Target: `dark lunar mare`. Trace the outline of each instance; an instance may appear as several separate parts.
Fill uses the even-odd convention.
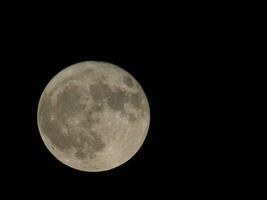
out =
[[[84,96],[80,87],[70,84],[64,88],[64,89],[58,96],[58,100],[56,106],[52,106],[51,101],[51,95],[43,95],[39,110],[40,122],[41,129],[43,130],[42,133],[46,135],[53,145],[61,151],[70,150],[68,149],[75,148],[77,151],[75,155],[78,159],[83,159],[88,155],[90,158],[94,157],[96,152],[101,151],[105,147],[105,143],[100,139],[102,138],[90,129],[93,123],[97,123],[99,121],[93,119],[91,115],[93,113],[86,113],[86,121],[81,122],[86,127],[85,131],[74,127],[70,127],[67,123],[68,118],[84,111],[85,105],[79,103],[79,100]],[[62,125],[67,128],[68,134],[63,133],[61,129]],[[56,119],[52,121],[50,117],[54,115]],[[99,110],[99,108],[95,106],[95,111]],[[87,144],[89,148],[83,148]],[[92,137],[88,137],[89,133]]]
[[[96,152],[100,151],[105,148],[105,144],[102,140],[100,136],[93,131],[91,129],[94,124],[99,123],[99,119],[92,118],[94,112],[99,112],[103,110],[103,101],[105,98],[109,107],[115,111],[119,111],[128,118],[129,121],[133,122],[138,119],[132,114],[127,114],[124,105],[126,103],[130,103],[138,110],[144,112],[143,109],[142,98],[145,98],[141,92],[135,93],[130,93],[117,88],[112,90],[109,86],[101,81],[90,85],[90,93],[94,103],[89,111],[85,111],[85,106],[87,105],[81,103],[81,98],[89,98],[85,95],[89,92],[83,88],[82,88],[70,80],[63,83],[65,84],[60,86],[64,88],[59,94],[58,93],[56,107],[51,104],[51,94],[44,93],[39,109],[40,123],[41,128],[53,145],[61,151],[70,150],[68,149],[74,148],[78,151],[75,154],[76,158],[83,159],[87,157],[93,158]],[[71,117],[81,113],[85,113],[85,119],[81,123],[85,130],[78,129],[69,125],[66,121]],[[124,81],[128,86],[132,86],[131,81],[133,80],[129,79]],[[62,133],[61,126],[65,126],[68,134]],[[51,120],[51,115],[55,115],[55,120]],[[84,148],[86,144],[89,148]],[[91,138],[87,136],[91,134]]]
[[[112,109],[115,111],[120,111],[122,115],[126,115],[126,111],[124,107],[125,103],[131,103],[135,108],[135,109],[139,110],[143,108],[142,102],[142,98],[144,98],[141,92],[135,93],[130,93],[126,91],[124,91],[119,88],[117,88],[113,90],[106,84],[102,82],[100,82],[90,85],[90,92],[95,102],[96,101],[101,101],[106,98],[107,102],[107,103],[110,107]]]
[[[127,86],[131,88],[131,86],[132,88],[134,84],[132,78],[129,76],[123,76],[123,81]]]

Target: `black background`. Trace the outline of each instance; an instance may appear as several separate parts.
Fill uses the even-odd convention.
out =
[[[111,193],[137,195],[143,192],[150,194],[159,193],[173,194],[178,193],[186,195],[192,190],[199,193],[205,181],[203,167],[205,163],[203,152],[200,143],[205,140],[194,130],[196,123],[195,107],[197,95],[198,80],[197,76],[203,63],[203,58],[206,54],[207,48],[204,43],[206,35],[202,35],[203,26],[198,24],[194,19],[185,17],[178,21],[171,16],[170,20],[161,21],[160,16],[154,20],[133,19],[124,21],[118,24],[116,20],[102,23],[102,19],[84,21],[73,21],[69,14],[67,19],[55,20],[43,18],[36,20],[28,21],[29,17],[25,18],[26,23],[17,23],[13,32],[7,37],[11,38],[8,50],[12,55],[8,61],[12,64],[7,73],[12,74],[13,81],[10,85],[16,92],[11,94],[15,103],[16,123],[12,125],[10,137],[14,147],[10,151],[9,160],[5,176],[7,181],[7,185],[24,194],[46,191],[48,195],[56,193],[63,195],[71,193],[86,195]],[[147,137],[142,147],[134,157],[126,163],[115,169],[99,173],[90,173],[78,171],[64,165],[51,155],[43,143],[39,134],[36,119],[38,102],[41,94],[46,85],[53,76],[69,65],[86,60],[106,61],[120,66],[134,76],[142,86],[147,96],[151,111],[151,122]],[[9,141],[5,145],[10,146]]]
[[[247,107],[251,102],[243,106],[242,102],[250,95],[246,90],[252,87],[253,77],[250,73],[257,59],[248,54],[258,48],[250,48],[249,44],[257,44],[258,35],[257,28],[252,28],[247,24],[257,25],[258,19],[254,20],[254,14],[250,8],[242,8],[250,5],[217,4],[198,2],[183,3],[141,2],[88,2],[81,4],[66,1],[60,5],[38,2],[28,3],[10,2],[10,6],[1,5],[0,31],[1,81],[1,117],[1,160],[0,193],[9,197],[38,199],[47,196],[52,199],[56,193],[62,199],[71,195],[76,199],[81,196],[87,199],[99,198],[104,195],[110,198],[122,196],[127,199],[133,197],[143,198],[145,193],[150,198],[170,199],[184,197],[190,198],[226,196],[233,192],[238,196],[242,193],[246,195],[249,190],[245,186],[249,181],[247,173],[254,170],[243,168],[255,164],[247,159],[247,155],[255,156],[252,152],[243,153],[247,147],[251,148],[251,142],[242,142],[245,131],[240,131],[240,127],[247,127],[250,123],[239,122],[239,112],[246,118]],[[52,77],[67,66],[84,60],[99,60],[113,63],[120,66],[132,74],[141,84],[148,98],[151,111],[151,122],[148,134],[143,146],[133,158],[123,165],[113,170],[99,173],[88,173],[75,170],[60,163],[49,153],[40,137],[36,121],[38,101],[43,90]],[[236,98],[242,90],[246,94],[240,99]],[[247,162],[239,162],[242,155]],[[249,34],[255,31],[256,37]],[[246,146],[240,149],[239,144]]]

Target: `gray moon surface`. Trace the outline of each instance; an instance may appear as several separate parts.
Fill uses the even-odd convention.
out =
[[[117,167],[126,162],[135,155],[142,145],[148,132],[150,121],[150,110],[147,98],[141,86],[131,74],[119,67],[111,63],[95,61],[85,61],[70,66],[64,69],[54,76],[45,88],[40,98],[38,106],[37,117],[38,126],[41,137],[45,145],[52,154],[60,161],[68,166],[78,170],[92,172],[97,172],[109,170]]]

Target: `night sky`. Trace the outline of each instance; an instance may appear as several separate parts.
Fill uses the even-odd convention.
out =
[[[6,183],[11,188],[24,194],[46,191],[48,195],[53,192],[60,194],[77,193],[86,195],[103,193],[109,191],[113,193],[120,192],[138,195],[140,191],[150,193],[160,191],[172,194],[182,190],[184,194],[201,184],[203,159],[200,151],[201,133],[193,131],[196,119],[194,113],[197,99],[202,98],[195,92],[198,84],[196,77],[202,65],[201,60],[204,53],[204,44],[199,34],[195,34],[196,28],[192,29],[191,25],[183,22],[175,24],[173,20],[165,23],[147,22],[140,25],[127,21],[128,27],[123,22],[117,26],[112,23],[103,25],[102,23],[90,24],[78,23],[66,20],[56,21],[52,25],[48,24],[45,18],[36,23],[32,22],[17,24],[19,35],[15,32],[11,35],[13,39],[9,49],[13,56],[12,65],[9,69],[12,74],[14,91],[15,111],[16,124],[12,126],[9,136],[12,142],[7,142],[3,145],[8,147],[12,145],[11,152],[12,156],[8,156],[8,166],[6,166]],[[118,65],[133,75],[142,86],[147,96],[150,105],[151,121],[148,134],[142,147],[133,158],[126,163],[115,169],[99,173],[91,173],[79,171],[62,164],[48,151],[40,137],[37,125],[37,108],[39,99],[44,88],[54,75],[69,65],[86,60],[105,61]]]

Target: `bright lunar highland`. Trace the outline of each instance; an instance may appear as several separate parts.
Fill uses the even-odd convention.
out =
[[[61,162],[75,169],[91,172],[96,172],[109,170],[121,165],[130,159],[140,148],[144,141],[148,131],[150,120],[150,110],[147,98],[140,84],[127,72],[116,65],[104,62],[94,61],[87,61],[72,65],[64,69],[54,76],[45,88],[40,98],[38,106],[37,117],[38,126],[41,137],[45,145],[52,154]]]

